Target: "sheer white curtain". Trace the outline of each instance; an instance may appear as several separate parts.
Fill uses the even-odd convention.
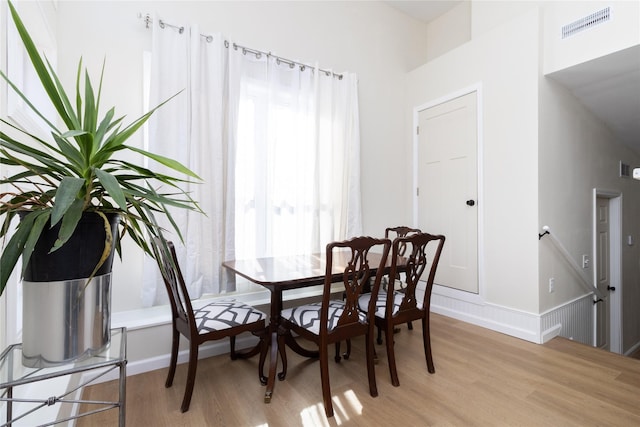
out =
[[[224,41],[222,35],[215,35],[210,43],[200,36],[197,27],[185,28],[183,35],[171,26],[161,30],[155,23],[152,47],[151,97],[153,106],[182,89],[186,90],[158,111],[150,123],[149,150],[179,159],[203,178],[203,183],[191,185],[192,194],[207,215],[177,212],[176,217],[186,240],[186,248],[178,244],[180,263],[194,298],[206,293],[216,294],[236,289],[233,279],[221,266],[223,260],[322,251],[327,242],[361,234],[359,130],[356,75],[344,72],[341,79],[317,68],[289,64],[269,55],[260,55]],[[165,303],[166,297],[155,263],[148,259],[145,265],[145,305]]]
[[[197,26],[185,26],[182,31],[171,26],[159,27],[160,18],[155,17],[152,38],[150,105],[154,106],[179,92],[178,96],[166,104],[153,115],[149,123],[149,150],[178,160],[202,177],[202,182],[189,184],[188,189],[207,215],[178,209],[171,211],[182,233],[185,244],[181,244],[178,236],[167,233],[166,238],[174,240],[182,271],[193,297],[198,297],[204,293],[219,293],[234,289],[234,282],[224,279],[230,275],[221,268],[221,262],[233,255],[233,234],[227,234],[224,230],[233,229],[233,223],[225,224],[227,218],[234,218],[225,211],[233,211],[224,203],[227,181],[226,152],[224,143],[226,58],[227,52],[222,37],[217,33],[208,39],[202,36]],[[155,261],[146,256],[143,275],[143,305],[148,306],[167,303],[168,299]]]
[[[237,158],[235,171],[236,187],[235,215],[236,257],[243,258],[316,252],[320,252],[329,241],[361,234],[357,84],[354,74],[343,74],[342,79],[316,68],[291,65],[276,58],[232,48],[229,53],[230,99],[238,103],[235,126],[238,130],[235,141]]]

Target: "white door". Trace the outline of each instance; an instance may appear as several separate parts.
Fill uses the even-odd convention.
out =
[[[426,232],[445,235],[446,239],[435,282],[440,285],[478,294],[477,234],[478,230],[477,169],[477,92],[472,92],[463,96],[458,97],[418,112],[418,187],[417,191],[418,227]]]
[[[596,252],[596,270],[595,275],[597,288],[607,297],[600,301],[596,305],[596,329],[597,347],[609,350],[610,345],[609,334],[610,327],[609,323],[610,315],[610,298],[608,297],[610,285],[610,224],[609,199],[598,197],[596,203]]]

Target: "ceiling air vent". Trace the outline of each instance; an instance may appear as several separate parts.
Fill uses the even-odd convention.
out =
[[[585,30],[602,23],[610,20],[610,6],[575,21],[562,27],[562,38],[564,39],[573,35],[581,31]]]
[[[626,164],[621,161],[620,162],[620,177],[627,178],[629,178],[631,175],[631,170],[630,165]]]

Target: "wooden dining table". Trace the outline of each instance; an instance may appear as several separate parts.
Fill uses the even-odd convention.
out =
[[[222,265],[236,274],[252,282],[262,286],[270,291],[270,312],[269,333],[270,337],[269,370],[266,380],[265,403],[269,403],[272,398],[275,382],[279,352],[286,350],[279,348],[278,339],[280,316],[283,306],[283,291],[302,288],[323,284],[325,280],[326,269],[325,254],[320,254],[278,256],[261,258],[225,261]],[[332,282],[341,282],[343,273],[351,254],[346,252],[342,254],[334,254],[332,277]],[[297,343],[290,334],[284,337],[286,344],[295,352],[306,357],[318,357],[318,351],[305,349]],[[367,256],[371,266],[379,266],[381,254],[371,253]],[[282,373],[277,376],[281,380],[285,379]],[[260,372],[261,380],[264,373]]]

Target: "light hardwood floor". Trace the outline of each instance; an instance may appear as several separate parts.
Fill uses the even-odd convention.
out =
[[[376,346],[379,359],[376,369],[379,397],[369,396],[364,361],[364,343],[355,341],[351,359],[329,365],[335,416],[328,420],[324,414],[317,361],[303,359],[289,351],[289,372],[285,381],[278,381],[270,404],[263,404],[264,389],[257,379],[257,359],[231,361],[226,355],[200,360],[190,412],[182,414],[179,409],[184,390],[186,365],[179,365],[172,389],[164,388],[166,369],[129,377],[127,381],[127,426],[144,426],[407,426],[640,426],[640,360],[617,355],[557,337],[545,345],[538,345],[432,313],[432,342],[436,374],[428,375],[423,354],[420,325],[410,331],[405,327],[395,336],[400,387],[393,387],[390,382],[384,346]],[[117,411],[110,411],[78,421],[77,427],[117,425]],[[85,397],[101,398],[118,396],[116,381],[92,386],[85,390]]]

